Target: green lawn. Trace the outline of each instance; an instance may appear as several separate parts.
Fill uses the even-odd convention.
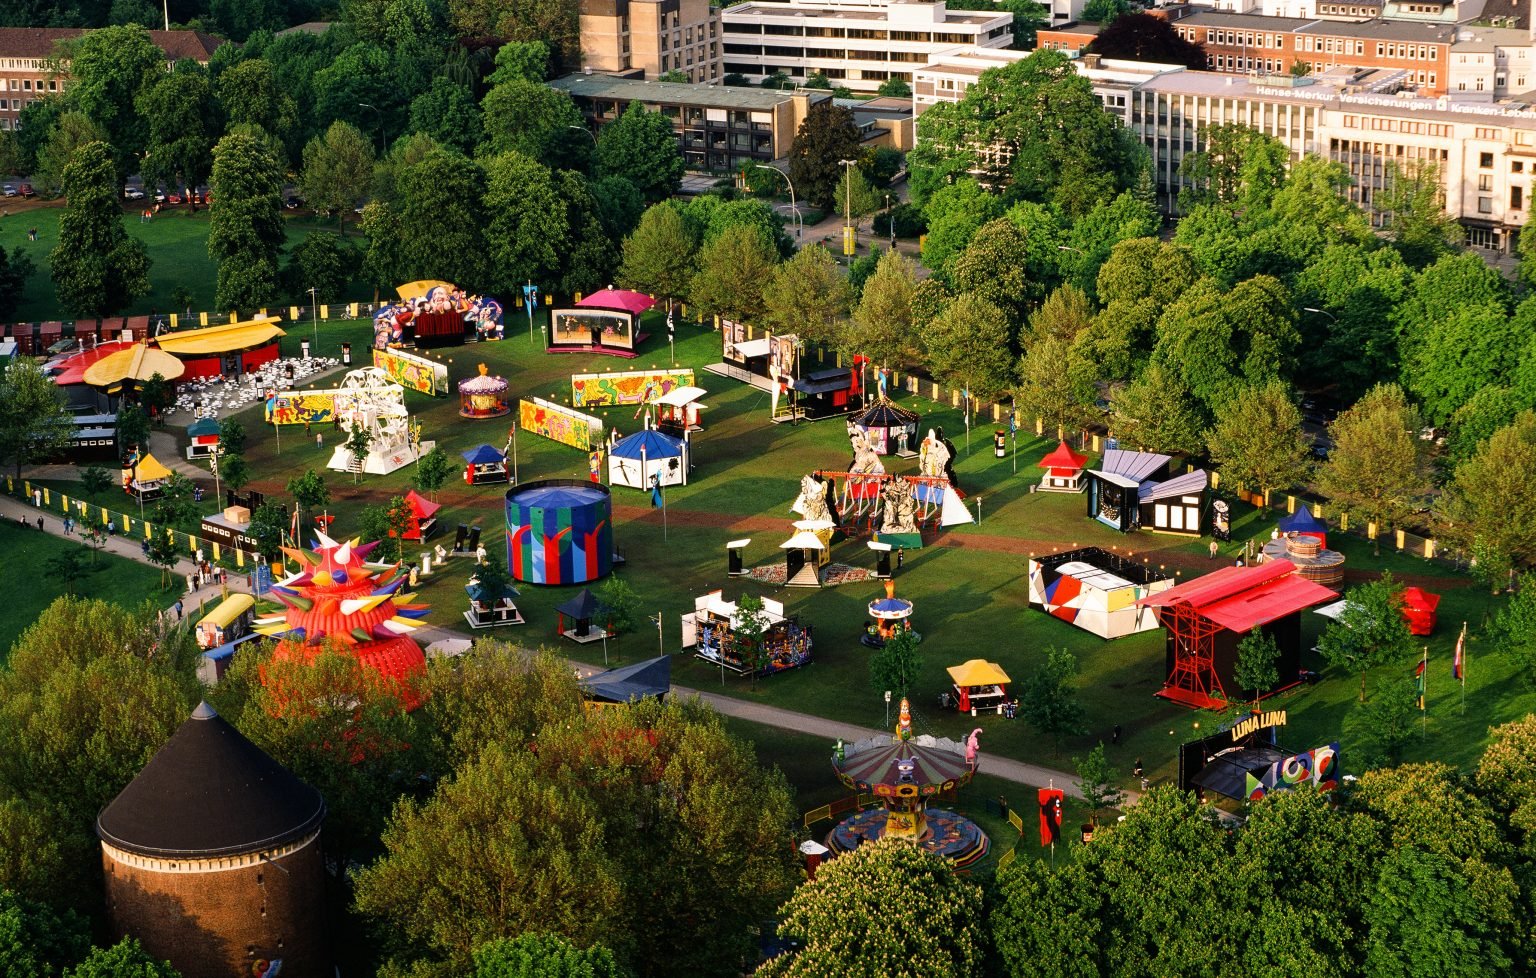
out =
[[[1031,551],[1092,544],[1121,549],[1186,577],[1215,568],[1206,558],[1206,542],[1146,534],[1122,536],[1083,516],[1083,497],[1029,492],[1046,439],[1020,440],[1016,460],[993,458],[989,424],[978,425],[968,453],[959,411],[920,398],[903,396],[928,426],[943,426],[959,447],[958,475],[973,511],[979,497],[984,519],[906,557],[897,593],[916,602],[914,627],[924,634],[925,667],[912,696],[920,730],[955,737],[981,725],[984,749],[1064,769],[1119,723],[1124,737],[1110,755],[1126,780],[1138,756],[1155,781],[1175,776],[1175,744],[1209,728],[1214,718],[1172,706],[1152,695],[1164,679],[1162,633],[1151,632],[1110,643],[1028,608],[1025,564]],[[747,590],[774,597],[816,628],[817,660],[805,669],[750,684],[728,675],[725,693],[875,727],[884,725],[884,702],[868,680],[868,650],[858,643],[868,602],[882,593],[876,581],[814,591],[777,589],[726,578],[723,544],[736,536],[751,537],[746,559],[753,566],[778,562],[800,476],[815,469],[845,469],[850,457],[842,420],[792,426],[768,424],[768,398],[755,388],[699,371],[696,381],[708,391],[705,431],[696,437],[690,485],[668,490],[666,531],[646,492],[616,488],[616,545],[628,560],[620,572],[640,596],[643,613],[663,615],[664,635],[645,623],[608,652],[617,661],[679,650],[678,619],[705,590],[723,587],[731,599]],[[1429,737],[1409,745],[1408,759],[1441,758],[1464,766],[1476,757],[1490,725],[1536,709],[1536,696],[1510,680],[1513,671],[1480,640],[1483,621],[1501,603],[1443,566],[1389,551],[1374,559],[1366,542],[1335,534],[1352,570],[1414,573],[1443,583],[1442,627],[1431,640]],[[941,714],[934,704],[947,683],[944,668],[977,656],[999,661],[1017,681],[1035,668],[1049,647],[1066,647],[1078,657],[1089,730],[1054,749],[1022,722]],[[583,355],[549,355],[527,335],[525,318],[509,310],[507,341],[434,351],[456,385],[482,362],[512,382],[513,393],[570,402],[569,374],[667,365],[668,351],[658,316],[646,322],[652,336],[635,360]],[[250,433],[248,457],[258,487],[281,498],[286,481],[310,467],[324,471],[337,434],[327,430],[323,447],[296,427],[284,430],[280,447],[254,405],[240,416]],[[1328,671],[1327,681],[1285,697],[1291,721],[1282,742],[1301,750],[1339,739],[1358,686],[1354,677]],[[453,455],[483,442],[500,447],[507,439],[508,419],[470,421],[457,416],[457,399],[407,393],[407,403],[429,438]],[[327,472],[338,534],[354,532],[359,509],[405,491],[412,474],[409,467],[389,477],[351,478]],[[479,524],[489,540],[504,530],[504,486],[468,487],[455,478],[441,493],[443,524]],[[531,435],[519,433],[515,449],[520,479],[587,476],[586,454]],[[502,634],[532,646],[553,640],[555,608],[570,590],[526,587],[519,604],[531,624]],[[421,593],[434,607],[433,621],[453,627],[461,622],[468,565],[462,560],[422,583]],[[333,356],[342,341],[352,342],[356,362],[365,364],[371,331],[366,321],[319,324],[319,351]],[[697,368],[719,359],[719,335],[699,326],[680,326],[677,362]],[[1466,712],[1449,678],[1449,652],[1462,619],[1473,625]],[[1276,515],[1235,508],[1235,542],[1224,547],[1224,561],[1249,537],[1268,539]],[[720,689],[719,671],[683,655],[673,670],[678,684]],[[861,540],[836,544],[832,559],[864,568],[872,563]],[[626,434],[640,427],[633,407],[597,411]],[[601,663],[603,648],[563,644],[564,653]],[[314,334],[314,325],[290,325],[285,349]],[[1324,619],[1305,613],[1305,642],[1310,648]],[[914,471],[915,463],[887,460],[893,471]],[[1381,673],[1411,674],[1411,663]],[[1309,653],[1305,665],[1324,671]]]
[[[208,211],[201,207],[195,216],[185,205],[164,208],[151,222],[140,222],[138,215],[140,208],[131,204],[124,207],[124,224],[129,233],[145,242],[152,262],[150,272],[151,292],[123,312],[128,315],[178,310],[172,296],[182,287],[194,296],[193,311],[213,311],[217,267],[207,253]],[[59,242],[59,221],[65,210],[62,201],[10,209],[0,220],[0,244],[9,253],[18,248],[30,256],[36,266],[14,318],[19,321],[46,321],[72,318],[58,308],[49,273],[48,256]],[[311,217],[285,217],[288,249],[294,247],[314,230],[334,230],[334,225]],[[348,293],[347,299],[364,300],[370,294],[359,285]],[[28,241],[28,230],[37,228],[37,242]]]
[[[47,562],[58,553],[70,550],[87,551],[83,544],[46,533],[24,529],[13,522],[0,522],[0,551],[7,556],[0,564],[0,593],[7,597],[0,605],[0,662],[7,656],[13,643],[65,589],[48,571]],[[156,568],[110,554],[94,553],[96,567],[73,585],[76,593],[117,603],[129,607],[136,607],[146,600],[168,605],[172,599],[159,589],[161,572]]]

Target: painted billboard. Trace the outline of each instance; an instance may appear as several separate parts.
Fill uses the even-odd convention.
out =
[[[402,403],[401,408],[403,413],[403,394],[398,386],[386,385],[379,388],[344,388],[270,392],[265,403],[264,421],[280,425],[310,425],[332,424],[340,414],[344,418],[348,412],[355,410],[360,397],[376,394],[387,397],[391,391]]]
[[[1336,742],[1273,763],[1261,776],[1256,778],[1251,772],[1246,775],[1247,800],[1256,801],[1272,791],[1288,790],[1309,783],[1320,791],[1332,790],[1338,783],[1338,756],[1340,745]]]
[[[601,407],[621,405],[635,406],[652,403],[658,398],[678,388],[694,385],[695,375],[692,369],[664,369],[582,374],[571,375],[572,404],[577,407]]]
[[[414,390],[433,396],[446,396],[448,392],[448,373],[445,365],[424,357],[398,350],[374,348],[372,352],[373,365],[385,371],[391,381],[407,389]]]
[[[534,397],[519,401],[519,424],[523,430],[584,451],[590,451],[593,447],[601,445],[603,438],[603,423],[601,419]]]

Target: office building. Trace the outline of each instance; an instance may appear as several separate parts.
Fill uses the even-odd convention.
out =
[[[797,85],[816,73],[855,92],[874,92],[889,79],[898,78],[910,84],[915,69],[929,62],[939,52],[959,46],[1006,48],[1012,41],[1012,13],[1006,12],[948,10],[944,2],[914,2],[910,0],[790,0],[786,2],[746,1],[723,10],[724,70],[757,82],[780,72]]]
[[[53,63],[59,42],[77,39],[85,34],[85,30],[74,28],[0,28],[0,130],[19,129],[19,113],[32,102],[62,91],[68,85],[67,64]],[[198,31],[149,31],[150,39],[165,52],[168,64],[186,58],[205,65],[223,40]]]
[[[707,0],[580,0],[579,21],[583,68],[647,80],[675,73],[684,74],[689,82],[712,83],[720,81],[720,11]]]

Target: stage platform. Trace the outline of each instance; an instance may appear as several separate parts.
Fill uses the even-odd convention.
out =
[[[1224,700],[1199,692],[1173,687],[1164,687],[1153,694],[1178,704],[1193,708],[1220,711],[1226,709],[1229,704]]]
[[[578,345],[551,345],[546,347],[546,353],[584,353],[608,355],[628,359],[633,359],[639,356],[638,347],[651,337],[649,333],[638,333],[635,338],[635,349],[615,348],[592,344]]]
[[[601,641],[607,637],[615,637],[601,628],[591,628],[585,636],[579,636],[576,629],[572,628],[566,630],[561,633],[563,637],[579,644],[588,644]]]

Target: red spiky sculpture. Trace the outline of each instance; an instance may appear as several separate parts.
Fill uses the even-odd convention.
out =
[[[284,547],[283,551],[305,569],[273,586],[271,595],[284,605],[282,613],[258,619],[254,628],[262,634],[280,638],[274,658],[312,660],[324,639],[349,648],[363,666],[390,680],[407,711],[421,706],[421,681],[427,668],[423,650],[409,635],[428,611],[425,605],[411,603],[413,595],[396,593],[407,580],[397,565],[367,564],[366,557],[378,544],[359,545],[355,539],[341,545],[322,533],[313,552]]]

